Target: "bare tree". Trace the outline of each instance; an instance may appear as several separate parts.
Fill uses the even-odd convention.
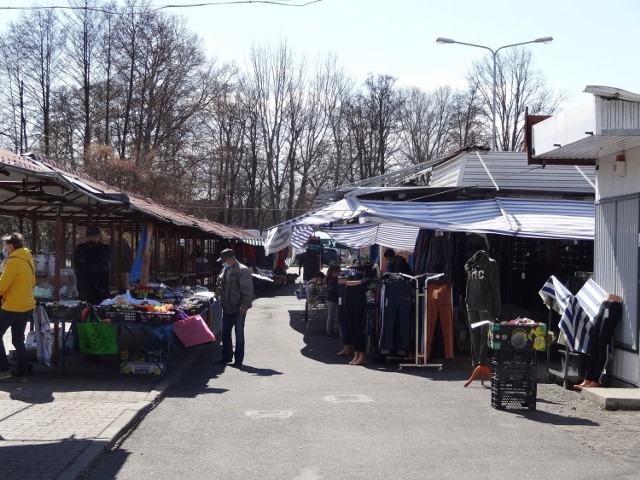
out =
[[[491,137],[483,127],[482,118],[482,106],[478,97],[478,90],[469,86],[466,90],[459,91],[454,95],[453,102],[453,113],[450,120],[450,135],[449,146],[452,151],[459,150],[469,146],[481,146],[490,144]]]
[[[451,133],[452,121],[455,114],[455,94],[449,86],[437,88],[434,92],[428,93],[414,87],[403,92],[404,98],[400,116],[400,121],[402,128],[402,153],[411,164],[422,163],[428,160],[442,156],[451,148]]]
[[[35,131],[39,133],[39,145],[45,155],[50,155],[51,117],[52,95],[57,85],[61,83],[64,78],[64,66],[61,57],[65,39],[64,32],[59,23],[55,10],[35,10],[23,15],[9,26],[6,41],[15,44],[22,60],[19,64],[19,76],[24,83],[25,108],[33,119],[31,125],[36,126]]]
[[[265,155],[267,178],[266,204],[270,212],[273,223],[279,223],[282,217],[281,208],[286,202],[283,195],[290,175],[290,159],[285,141],[286,131],[291,126],[287,124],[288,119],[293,113],[288,105],[290,100],[289,93],[294,87],[290,84],[296,80],[291,76],[294,69],[293,55],[286,42],[281,42],[276,48],[265,48],[253,47],[250,56],[250,70],[247,74],[243,83],[243,89],[252,100],[252,104],[256,109],[257,131],[258,135],[256,149]]]
[[[497,150],[518,151],[522,149],[524,140],[524,109],[528,107],[530,113],[536,115],[541,114],[552,115],[566,98],[565,94],[555,92],[546,86],[546,82],[540,71],[534,70],[530,50],[523,48],[513,48],[504,51],[496,60],[496,108]],[[493,75],[493,57],[487,56],[480,60],[474,62],[467,76],[471,87],[478,89],[484,108],[484,115],[487,120],[487,124],[491,125],[491,114]]]
[[[79,87],[78,89],[82,111],[83,128],[82,135],[82,157],[85,158],[92,142],[92,104],[92,92],[98,71],[96,66],[98,51],[100,47],[99,43],[103,37],[102,32],[104,15],[96,11],[95,7],[99,5],[98,0],[70,0],[70,6],[74,7],[67,16],[64,26],[68,34],[68,40],[66,44],[69,69],[67,71]]]
[[[372,163],[365,166],[367,170],[367,177],[385,173],[387,168],[387,161],[397,150],[397,142],[398,122],[402,98],[394,87],[396,79],[389,75],[370,75],[365,82],[365,103],[371,130],[370,144],[372,148]]]
[[[0,137],[0,141],[2,145],[17,152],[22,152],[24,144],[22,136],[23,130],[21,105],[22,101],[22,57],[20,49],[11,39],[9,35],[5,35],[0,38],[0,87]]]

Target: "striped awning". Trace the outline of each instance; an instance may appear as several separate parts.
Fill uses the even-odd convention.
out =
[[[376,243],[395,248],[414,243],[419,229],[498,234],[534,238],[593,240],[595,228],[595,207],[592,201],[535,199],[525,198],[498,198],[483,200],[432,202],[397,202],[364,200],[348,197],[320,210],[312,212],[269,229],[265,247],[267,254],[291,245],[299,249],[316,229],[325,231],[340,243],[354,247],[370,245]],[[351,223],[343,225],[348,219]]]

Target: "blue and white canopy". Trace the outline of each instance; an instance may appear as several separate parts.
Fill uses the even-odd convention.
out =
[[[433,202],[410,202],[365,200],[349,196],[326,207],[285,222],[269,229],[265,245],[266,254],[278,251],[290,245],[299,250],[315,230],[323,230],[338,242],[354,248],[378,244],[401,250],[413,250],[419,229],[496,234],[535,238],[593,240],[595,227],[595,207],[592,201],[564,200],[557,199],[499,198],[480,200]]]

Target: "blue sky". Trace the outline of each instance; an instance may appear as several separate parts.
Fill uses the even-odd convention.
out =
[[[485,50],[459,45],[439,45],[434,41],[440,36],[493,48],[546,36],[554,37],[552,44],[531,44],[535,68],[542,72],[550,87],[568,92],[569,104],[587,99],[587,94],[581,93],[586,85],[606,85],[640,93],[640,62],[636,61],[640,40],[640,3],[636,0],[582,1],[564,0],[539,0],[528,2],[512,0],[325,0],[303,7],[291,7],[261,4],[231,4],[168,9],[173,13],[186,16],[193,30],[202,36],[209,54],[223,60],[233,60],[243,65],[253,44],[263,45],[285,39],[296,54],[310,57],[336,52],[346,72],[362,81],[368,73],[393,75],[400,85],[416,85],[428,90],[439,85],[463,86],[464,75],[473,60],[485,54]],[[153,0],[154,6],[208,3],[208,0]],[[0,0],[0,6],[16,6],[15,0]],[[302,4],[307,0],[288,0]],[[12,17],[1,12],[3,19]]]

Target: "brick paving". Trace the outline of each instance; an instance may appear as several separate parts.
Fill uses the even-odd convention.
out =
[[[160,399],[164,391],[193,363],[206,347],[196,347],[182,354],[169,368],[166,376],[120,374],[117,356],[100,356],[98,363],[87,361],[83,354],[67,354],[65,373],[60,366],[50,368],[40,364],[35,365],[26,384],[0,380],[0,476],[3,480],[42,479],[74,479],[102,453],[135,424],[138,419]],[[3,339],[7,353],[11,348],[10,335],[6,334]]]

